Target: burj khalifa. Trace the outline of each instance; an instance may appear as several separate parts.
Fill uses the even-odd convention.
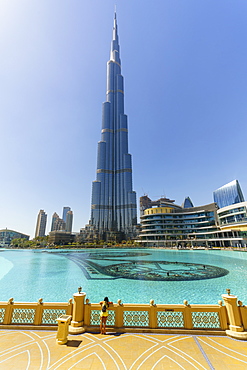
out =
[[[110,59],[107,63],[107,83],[106,100],[103,104],[102,115],[102,121],[101,140],[98,144],[97,171],[97,178],[92,184],[91,223],[101,236],[107,233],[122,233],[126,237],[132,236],[137,219],[136,193],[132,189],[132,163],[131,156],[128,152],[128,129],[127,116],[124,112],[124,81],[121,72],[120,50],[118,36],[116,13],[115,12],[113,32],[113,38],[111,44]]]

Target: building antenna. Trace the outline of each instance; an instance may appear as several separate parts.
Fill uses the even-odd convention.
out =
[[[143,187],[141,188],[144,196],[148,196],[148,193],[145,192]]]

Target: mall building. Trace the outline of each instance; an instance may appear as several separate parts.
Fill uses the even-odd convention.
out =
[[[7,229],[4,229],[0,230],[0,247],[7,247],[11,244],[12,240],[18,238],[22,238],[28,240],[29,240],[29,235],[24,234],[16,231],[12,230],[5,228]]]
[[[170,200],[167,198],[162,198],[157,201],[151,201],[146,195],[140,198],[141,220],[141,229],[138,242],[143,246],[148,247],[157,246],[182,248],[185,247],[247,247],[247,201],[227,205],[221,209],[216,202],[198,207],[194,207],[190,198],[186,198],[182,206],[174,204],[174,200]]]

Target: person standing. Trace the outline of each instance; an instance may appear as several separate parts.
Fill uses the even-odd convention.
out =
[[[103,301],[100,302],[101,306],[102,306],[100,314],[100,333],[102,334],[106,334],[106,323],[108,315],[109,315],[108,310],[110,304],[113,304],[113,302],[110,302],[108,298],[109,297],[105,297]]]

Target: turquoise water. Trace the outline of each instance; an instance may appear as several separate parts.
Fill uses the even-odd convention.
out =
[[[99,302],[106,295],[115,303],[119,298],[124,303],[149,303],[150,299],[154,299],[156,303],[182,303],[185,298],[190,304],[216,304],[221,298],[221,294],[225,293],[227,288],[231,288],[231,293],[236,295],[247,305],[247,253],[217,250],[190,250],[134,249],[104,249],[88,250],[59,252],[55,251],[11,250],[0,250],[0,301],[5,301],[12,297],[17,301],[36,302],[39,298],[43,298],[44,302],[61,302],[68,301],[81,285],[91,302]],[[224,276],[214,278],[199,280],[171,281],[161,281],[119,278],[118,276],[111,276],[105,273],[105,268],[117,266],[117,274],[126,263],[131,264],[140,271],[146,271],[161,265],[158,261],[163,261],[180,263],[200,264],[220,267],[230,272]],[[172,268],[176,265],[172,264]]]

